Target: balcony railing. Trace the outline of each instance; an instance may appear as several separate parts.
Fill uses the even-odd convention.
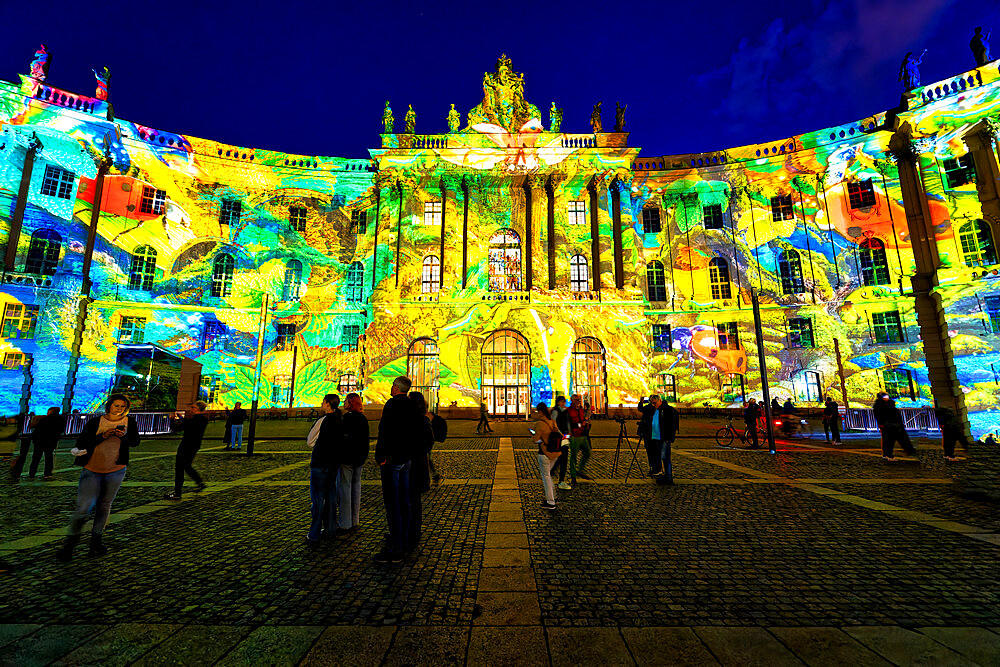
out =
[[[563,134],[561,140],[561,146],[564,148],[592,148],[596,146],[596,140],[594,134]]]
[[[36,99],[85,113],[97,115],[103,115],[107,113],[107,102],[93,98],[68,92],[43,84],[39,84],[34,95]]]
[[[53,276],[19,272],[5,272],[3,275],[3,283],[7,284],[22,285],[31,287],[48,288],[52,287],[53,283]]]

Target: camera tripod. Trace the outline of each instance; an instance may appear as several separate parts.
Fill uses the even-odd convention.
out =
[[[638,463],[637,460],[638,442],[633,446],[627,431],[626,422],[625,418],[618,418],[619,428],[618,438],[612,466],[612,478],[616,477],[622,443],[624,442],[632,454],[631,460],[625,476],[624,481],[627,482],[631,473],[632,467]]]

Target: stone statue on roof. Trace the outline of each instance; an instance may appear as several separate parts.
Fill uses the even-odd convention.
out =
[[[561,125],[563,114],[563,110],[556,107],[556,104],[553,100],[549,112],[550,132],[560,132]]]
[[[902,61],[898,78],[902,85],[904,93],[920,86],[920,79],[919,66],[922,62],[922,58],[927,51],[925,48],[919,57],[914,57],[912,52],[908,52]]]
[[[590,123],[592,127],[592,131],[596,134],[602,132],[601,107],[602,103],[601,100],[594,105],[590,120]]]
[[[383,128],[383,134],[392,134],[394,126],[394,119],[389,100],[386,100],[382,118]]]
[[[447,115],[447,124],[449,133],[453,133],[458,131],[461,123],[460,114],[455,108],[454,103],[452,103],[451,108]]]
[[[34,58],[30,66],[30,76],[39,81],[45,81],[51,64],[51,57],[47,50],[46,44],[42,43],[39,48],[34,54]]]
[[[404,118],[405,129],[405,133],[410,134],[415,134],[415,123],[416,115],[413,109],[411,104]]]
[[[99,100],[108,101],[108,88],[111,75],[110,71],[108,67],[104,67],[102,71],[92,70],[95,76],[96,82],[96,86],[95,97]]]
[[[627,109],[627,105],[623,106],[620,103],[616,103],[615,126],[615,132],[624,132],[625,122],[625,113]]]
[[[972,51],[976,62],[976,66],[980,67],[988,64],[991,60],[989,40],[992,31],[987,31],[984,36],[982,32],[982,27],[976,27],[970,45]]]
[[[469,111],[467,117],[469,125],[489,124],[501,127],[509,133],[517,133],[525,124],[534,119],[541,120],[541,114],[536,106],[525,101],[523,75],[513,71],[511,61],[504,53],[497,61],[494,72],[485,72],[483,78],[483,89],[484,97],[481,103]]]

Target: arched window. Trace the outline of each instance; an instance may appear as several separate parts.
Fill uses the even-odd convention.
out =
[[[25,266],[25,272],[40,275],[54,275],[56,270],[61,250],[61,236],[55,231],[51,229],[40,229],[33,233],[30,240]]]
[[[153,285],[157,253],[151,246],[146,245],[138,247],[132,255],[128,287],[133,290],[151,290]]]
[[[411,389],[423,393],[430,409],[437,410],[440,382],[440,373],[439,350],[437,343],[431,338],[417,338],[409,347],[407,357],[407,375],[412,381]]]
[[[989,224],[982,220],[975,220],[966,223],[959,228],[959,239],[964,263],[971,267],[992,265],[997,263],[997,257],[992,235]]]
[[[647,292],[647,297],[650,302],[659,302],[666,301],[666,297],[665,274],[663,264],[658,260],[652,260],[647,266],[646,270]]]
[[[886,285],[890,283],[890,277],[887,256],[884,244],[879,238],[867,238],[858,245],[859,265],[863,284],[867,286],[880,285]]]
[[[602,414],[606,412],[606,391],[605,350],[598,339],[590,337],[585,337],[576,340],[573,350],[572,392],[584,398],[584,403],[589,404],[595,413]]]
[[[356,374],[354,373],[344,373],[339,376],[337,387],[337,392],[343,397],[352,392],[360,393],[362,388]]]
[[[283,286],[283,301],[290,301],[298,300],[300,296],[303,273],[302,262],[292,259],[286,265]]]
[[[801,265],[801,261],[798,251],[791,249],[779,252],[777,260],[782,287],[783,294],[794,294],[801,293],[805,291]]]
[[[489,292],[516,292],[521,291],[521,258],[520,239],[515,231],[508,229],[502,229],[491,236],[488,252],[489,278]]]
[[[363,266],[361,262],[355,261],[349,266],[346,276],[346,285],[345,298],[349,301],[363,301]]]
[[[232,255],[223,253],[219,255],[215,260],[214,264],[211,291],[212,297],[227,297],[231,295],[232,289],[235,262]]]
[[[422,274],[421,281],[422,293],[436,293],[440,291],[441,281],[441,272],[440,261],[437,256],[431,255],[424,258],[422,265]]]
[[[724,258],[715,257],[709,263],[709,273],[712,296],[713,299],[731,299],[731,287],[728,263]]]
[[[506,329],[492,332],[483,343],[481,357],[481,383],[483,400],[492,415],[527,416],[530,410],[530,349],[526,339],[517,331]]]
[[[589,287],[589,275],[587,258],[582,255],[578,254],[572,256],[570,260],[570,286],[573,291],[582,292],[588,291]]]

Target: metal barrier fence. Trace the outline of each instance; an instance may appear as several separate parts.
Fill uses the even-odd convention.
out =
[[[171,413],[147,413],[140,412],[129,414],[136,420],[140,435],[166,434],[171,432],[170,423]],[[91,418],[100,416],[105,413],[90,413],[86,414],[68,414],[64,435],[78,435],[82,430],[84,426]],[[23,433],[29,433],[33,430],[30,423],[32,415],[25,415],[22,424]]]
[[[933,410],[929,408],[899,408],[906,430],[926,431],[939,430],[939,426]],[[861,409],[852,408],[847,410],[844,416],[844,427],[848,429],[868,431],[878,431],[877,423],[875,419],[873,410],[869,408]]]

